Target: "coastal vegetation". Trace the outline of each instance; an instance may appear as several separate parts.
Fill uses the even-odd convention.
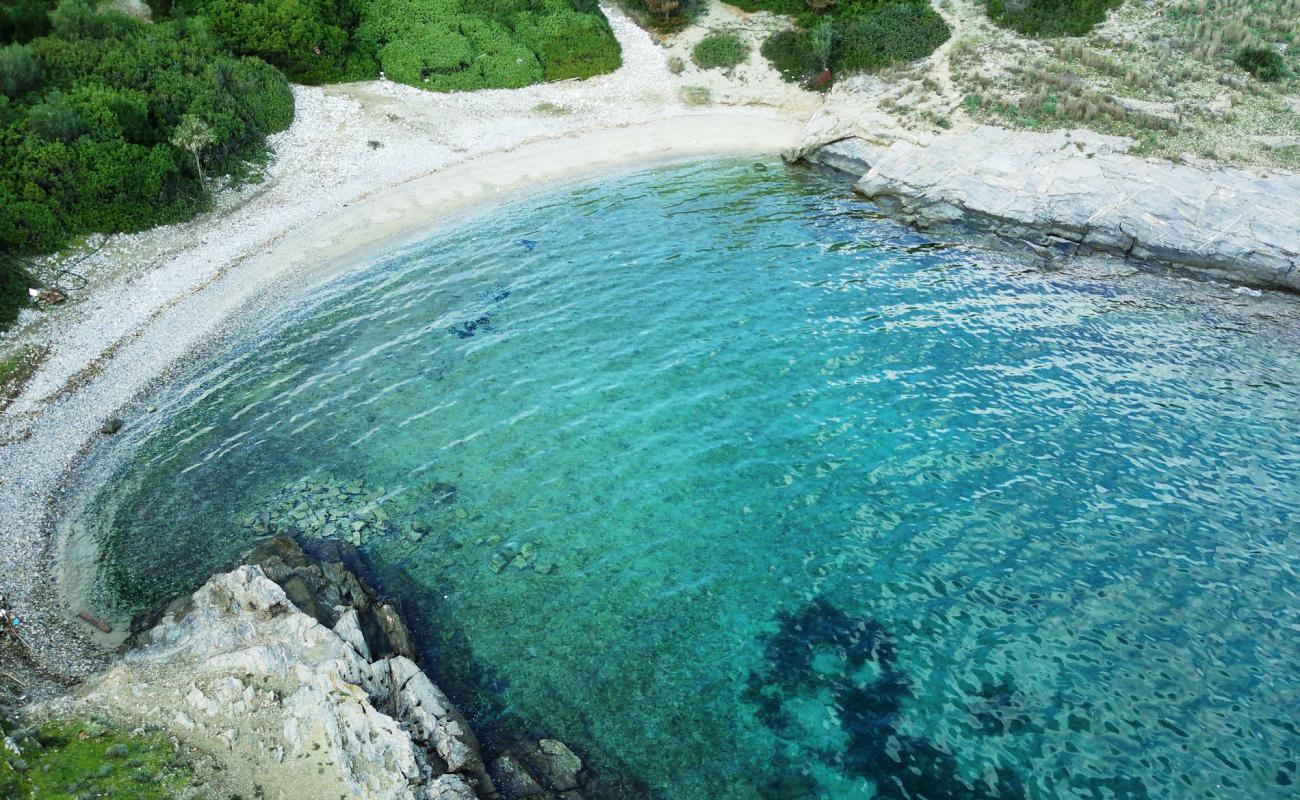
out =
[[[259,57],[282,69],[293,80],[307,84],[374,79],[382,73],[392,80],[436,91],[467,91],[486,88],[516,88],[538,82],[582,78],[611,71],[621,63],[618,43],[594,0],[150,0],[156,15],[179,17],[201,15],[225,47],[238,54]]]
[[[729,32],[720,32],[707,35],[692,50],[692,59],[696,65],[702,69],[722,68],[727,69],[734,67],[747,59],[749,55],[749,44],[737,34]]]
[[[1059,36],[1080,36],[1086,34],[1105,18],[1108,11],[1119,4],[1122,0],[988,0],[987,5],[988,16],[999,24],[1011,28],[1024,35],[1040,37]]]
[[[1218,163],[1300,168],[1300,104],[1294,99],[1300,86],[1300,2],[1289,0],[1183,0],[1165,4],[1122,3],[1113,7],[1094,25],[1066,27],[988,24],[970,0],[947,0],[967,24],[950,51],[950,74],[963,113],[975,121],[1036,131],[1076,126],[1135,139],[1139,153],[1177,159],[1202,159]],[[984,8],[988,16],[998,20],[999,0],[991,0]],[[1083,20],[1087,6],[1078,4],[1071,19]],[[1031,14],[1033,5],[1020,7],[1018,13]]]
[[[786,80],[804,83],[828,69],[837,75],[877,71],[887,67],[924,58],[947,40],[951,32],[946,22],[928,3],[921,0],[858,0],[842,3],[831,0],[735,0],[734,5],[749,11],[765,10],[794,17],[797,24],[795,28],[775,32],[763,43],[761,51]]]
[[[82,0],[64,0],[39,23],[37,13],[45,4],[28,2],[9,11],[0,50],[0,226],[0,322],[11,321],[31,279],[14,254],[58,249],[75,237],[92,232],[133,231],[189,218],[209,202],[203,175],[240,175],[263,150],[266,136],[290,125],[294,102],[287,82],[277,70],[258,59],[233,57],[224,52],[202,24],[182,19],[154,25]]]
[[[14,749],[0,749],[0,796],[13,799],[32,798],[129,797],[139,800],[162,800],[179,796],[189,787],[193,774],[188,762],[173,745],[170,736],[161,731],[126,731],[105,720],[88,719],[46,722],[38,725],[22,725],[13,720],[0,719],[0,734],[13,742]]]

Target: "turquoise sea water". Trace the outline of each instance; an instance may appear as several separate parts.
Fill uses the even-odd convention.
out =
[[[565,739],[620,786],[611,795],[696,800],[788,798],[1283,798],[1296,796],[1300,742],[1300,302],[1261,304],[1223,290],[1154,276],[1054,269],[922,237],[877,217],[839,185],[810,174],[724,162],[643,172],[511,204],[331,286],[153,398],[160,414],[123,432],[127,455],[89,505],[106,549],[105,586],[125,605],[143,605],[206,576],[267,528],[325,532],[332,507],[380,508],[362,547],[386,590],[400,594],[438,677],[494,743],[525,732]]]

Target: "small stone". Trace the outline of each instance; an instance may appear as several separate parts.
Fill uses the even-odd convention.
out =
[[[517,555],[510,561],[511,565],[518,569],[525,569],[528,565],[528,561],[521,555]]]
[[[412,530],[421,534],[426,534],[430,532],[430,529],[428,525],[421,521],[416,521],[411,524],[411,528]]]
[[[359,520],[352,522],[350,527],[352,531],[357,532],[363,530],[366,526],[366,522]]]
[[[534,565],[534,571],[542,575],[550,575],[555,571],[556,565],[553,561],[547,560],[538,560]]]
[[[457,519],[466,519],[468,516],[468,514],[464,508],[457,507],[454,512]]]
[[[525,542],[519,550],[521,556],[531,562],[536,556],[538,547],[534,542]]]
[[[499,553],[494,553],[489,560],[489,565],[494,573],[499,573],[504,569],[508,562],[505,556]]]
[[[148,405],[146,411],[147,409],[147,413],[154,413],[158,410],[156,405]]]
[[[414,542],[419,542],[422,538],[424,534],[413,527],[407,531],[407,535],[410,540]]]
[[[101,434],[110,435],[117,433],[123,426],[123,422],[120,418],[113,417],[104,421],[100,428]]]

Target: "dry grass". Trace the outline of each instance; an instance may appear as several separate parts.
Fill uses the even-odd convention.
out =
[[[1300,135],[1300,0],[1128,0],[1088,36],[1036,41],[994,27],[970,12],[977,0],[953,0],[965,24],[949,55],[950,78],[965,98],[961,113],[966,120],[1034,129],[1084,127],[1137,139],[1139,152],[1168,158],[1199,157],[1232,164],[1300,168],[1300,147],[1279,147],[1277,138]],[[1285,58],[1292,73],[1286,80],[1271,84],[1252,79],[1231,61],[1241,47],[1286,45]]]

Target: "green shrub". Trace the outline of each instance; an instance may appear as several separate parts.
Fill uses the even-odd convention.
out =
[[[535,52],[543,68],[544,78],[547,82],[574,78],[585,78],[613,71],[621,65],[621,49],[607,21],[603,16],[565,9],[542,15],[529,12],[515,14],[514,30],[519,39]]]
[[[749,45],[736,33],[713,33],[704,37],[692,50],[692,59],[696,65],[702,69],[722,68],[729,69],[745,61],[749,54]]]
[[[679,30],[689,24],[708,4],[703,0],[618,0],[621,7],[643,27],[667,32]]]
[[[39,87],[43,78],[43,72],[29,47],[19,44],[11,44],[0,48],[0,93],[9,98],[16,98]]]
[[[474,54],[468,40],[458,32],[438,25],[428,25],[423,28],[410,32],[402,38],[384,45],[379,51],[379,63],[385,75],[392,80],[420,87],[432,76],[453,74],[468,68],[472,61]]]
[[[1035,37],[1080,36],[1087,34],[1099,23],[1104,20],[1109,10],[1119,5],[1122,0],[987,0],[987,12],[989,17],[1000,25],[1011,28],[1022,34]]]
[[[46,100],[32,107],[28,113],[28,129],[46,141],[57,141],[69,144],[81,137],[87,130],[86,124],[77,111],[68,105],[60,93],[54,92]]]
[[[0,326],[11,324],[16,319],[21,308],[27,305],[29,301],[28,289],[33,285],[31,278],[21,264],[11,259],[0,257]]]
[[[812,36],[810,32],[801,30],[783,30],[775,33],[765,40],[761,47],[760,52],[787,81],[800,82],[819,72],[823,68],[819,63],[812,45]]]
[[[16,42],[21,43],[46,34],[51,30],[48,14],[54,7],[54,0],[7,0],[0,4],[0,44]]]
[[[1287,70],[1285,62],[1282,56],[1276,49],[1269,47],[1247,47],[1240,49],[1233,60],[1236,64],[1256,78],[1263,81],[1270,82],[1278,81],[1285,77]]]
[[[949,37],[950,31],[943,19],[926,3],[909,3],[888,4],[868,14],[847,19],[840,30],[833,54],[833,65],[836,72],[845,73],[874,70],[895,63],[906,62],[927,56]]]
[[[807,10],[805,0],[727,0],[728,4],[752,12],[766,10],[774,13],[792,16],[798,16]]]
[[[255,56],[284,70],[292,78],[303,83],[319,83],[346,79],[351,35],[357,21],[357,15],[350,3],[327,0],[213,0],[203,9],[213,31],[226,47],[239,54]]]

